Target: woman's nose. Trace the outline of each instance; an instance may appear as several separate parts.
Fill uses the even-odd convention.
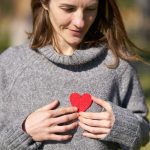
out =
[[[84,16],[82,11],[77,11],[79,12],[76,12],[74,16],[73,21],[74,27],[75,25],[78,29],[82,29],[84,26],[85,25]]]

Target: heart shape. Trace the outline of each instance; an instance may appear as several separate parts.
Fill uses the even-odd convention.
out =
[[[73,107],[74,106],[78,108],[78,112],[82,112],[81,111],[83,112],[87,110],[91,105],[93,101],[92,102],[91,95],[87,93],[85,93],[81,96],[80,94],[76,93],[72,93],[70,96],[70,101]]]

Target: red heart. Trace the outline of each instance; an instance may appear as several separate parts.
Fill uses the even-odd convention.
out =
[[[86,93],[81,96],[80,94],[76,93],[72,93],[70,96],[70,101],[72,105],[73,106],[77,107],[79,112],[84,111],[86,111],[91,105],[93,101],[92,102],[91,95],[87,93]]]

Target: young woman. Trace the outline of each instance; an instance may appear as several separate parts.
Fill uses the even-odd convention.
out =
[[[140,58],[132,51],[128,51],[128,48],[136,48],[128,38],[117,6],[115,0],[32,0],[33,24],[33,30],[30,35],[31,43],[7,49],[0,57],[0,149],[7,150],[54,150],[115,150],[119,149],[128,150],[137,150],[148,142],[149,136],[149,124],[146,118],[147,111],[142,90],[135,71],[127,60],[139,60]]]

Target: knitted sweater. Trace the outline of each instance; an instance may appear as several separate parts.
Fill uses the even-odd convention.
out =
[[[113,56],[110,50],[109,50],[103,45],[87,49],[78,49],[70,56],[66,56],[59,54],[50,46],[46,46],[35,51],[30,48],[29,44],[25,44],[17,47],[12,47],[8,49],[0,55],[0,150],[37,150],[35,149],[44,150],[116,150],[120,147],[125,150],[136,150],[140,149],[140,146],[146,144],[149,139],[149,124],[146,119],[147,109],[144,101],[144,97],[135,71],[128,62],[121,60],[119,66],[115,69],[108,68],[107,65],[111,64],[113,60]],[[83,129],[79,127],[76,130],[70,131],[73,135],[72,139],[64,142],[50,141],[40,142],[36,142],[22,130],[22,123],[27,116],[32,112],[56,99],[60,101],[60,107],[65,107],[70,106],[69,97],[72,92],[77,92],[81,94],[85,93],[89,93],[94,96],[106,100],[111,104],[115,118],[115,121],[110,133],[103,139],[92,139],[82,136]],[[94,102],[87,111],[92,112],[100,112],[102,108]]]

